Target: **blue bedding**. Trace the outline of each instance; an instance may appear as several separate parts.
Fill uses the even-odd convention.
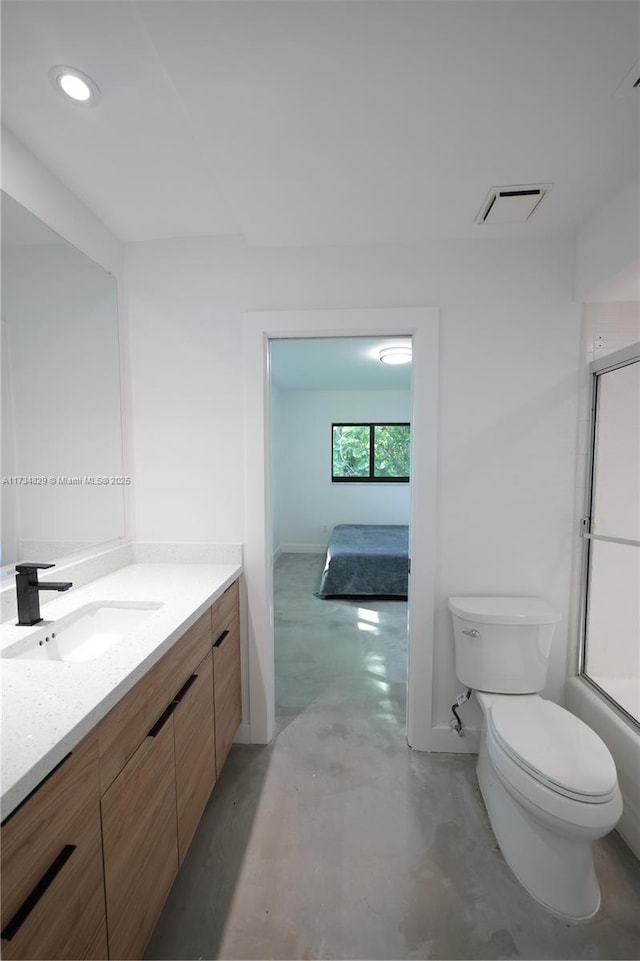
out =
[[[407,597],[408,587],[408,525],[380,525],[342,524],[334,527],[328,548],[325,566],[317,596],[322,598],[350,596]]]

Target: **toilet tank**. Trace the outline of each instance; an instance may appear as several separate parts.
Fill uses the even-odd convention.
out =
[[[468,687],[481,691],[510,694],[536,693],[545,686],[552,639],[556,624],[562,615],[540,597],[513,597],[473,596],[449,598],[449,608],[452,616],[454,633],[456,673],[459,680]]]

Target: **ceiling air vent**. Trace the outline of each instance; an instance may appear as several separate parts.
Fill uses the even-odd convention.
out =
[[[543,198],[550,190],[552,184],[530,184],[528,185],[515,185],[491,188],[474,221],[479,224],[494,224],[521,223],[528,220]]]

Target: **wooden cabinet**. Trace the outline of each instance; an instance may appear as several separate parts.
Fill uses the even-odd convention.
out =
[[[211,610],[212,624],[212,635],[214,644],[219,643],[220,636],[231,624],[235,619],[239,619],[239,584],[236,580],[221,596],[214,604]]]
[[[109,956],[117,959],[141,958],[179,867],[186,854],[239,723],[240,697],[238,586],[235,582],[113,709],[98,726],[104,858]],[[224,741],[216,764],[216,717],[221,716]],[[227,684],[237,685],[236,696],[228,697]],[[238,720],[228,711],[227,703],[233,703]],[[220,677],[214,681],[214,662],[219,665]],[[217,691],[221,704],[215,708],[214,695]],[[237,672],[232,652],[237,647]],[[213,625],[219,633],[214,638]]]
[[[178,869],[173,716],[171,712],[172,704],[152,728],[143,742],[108,789],[101,801],[109,952],[111,958],[128,959],[141,957],[169,892]]]
[[[148,731],[211,647],[211,610],[209,609],[188,629],[182,637],[141,680],[122,698],[98,725],[98,738],[100,761],[100,778],[101,794],[106,790],[144,739]]]
[[[3,823],[1,833],[1,870],[2,880],[1,919],[2,957],[6,959],[30,958],[75,959],[106,957],[105,919],[98,781],[98,756],[96,734],[92,731]]]
[[[2,957],[7,959],[20,958],[126,959],[141,958],[199,822],[241,720],[238,582],[233,584],[107,714],[95,729],[2,825]]]
[[[206,676],[208,709],[192,679],[201,680],[193,671],[208,657],[211,662],[211,612],[210,608],[130,691],[98,725],[103,840],[109,957],[123,959],[141,957],[178,870],[181,846],[185,851],[197,823],[193,823],[199,803],[198,819],[216,780],[212,760],[204,760],[202,769],[196,753],[201,749],[207,754],[206,741],[213,745],[213,703],[210,674]],[[181,745],[179,771],[176,765],[176,731],[174,714],[178,714],[178,745],[193,732],[192,714],[203,720],[211,730],[198,733],[197,743],[187,759]],[[199,791],[194,798],[188,794],[196,784]],[[208,779],[205,772],[213,769],[214,779]],[[196,770],[187,773],[187,763],[193,764]],[[205,785],[209,790],[202,804]]]
[[[177,697],[178,704],[174,716],[177,821],[179,861],[181,865],[216,781],[214,717],[214,707],[212,694],[213,676],[213,656],[210,650]]]
[[[240,632],[239,624],[238,587],[236,581],[220,599],[214,609],[213,619],[217,626],[213,633],[214,638],[213,651],[216,758],[217,775],[219,775],[241,721],[242,712],[241,693]]]

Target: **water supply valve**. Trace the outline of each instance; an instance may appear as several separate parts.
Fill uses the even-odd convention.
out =
[[[453,716],[450,721],[450,728],[459,736],[463,736],[463,725],[458,713],[458,709],[471,698],[472,689],[467,689],[466,692],[462,692],[457,696],[456,701],[451,708]]]

